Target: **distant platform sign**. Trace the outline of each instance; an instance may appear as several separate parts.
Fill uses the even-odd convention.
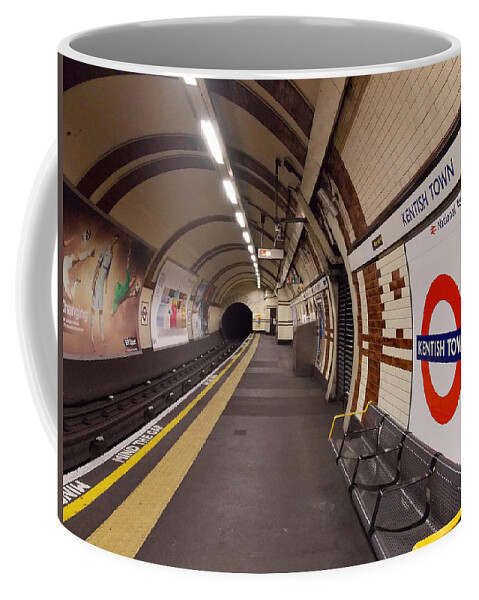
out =
[[[258,249],[258,258],[267,259],[276,259],[274,260],[280,259],[280,260],[284,258],[284,250],[282,249],[260,249],[262,248]]]

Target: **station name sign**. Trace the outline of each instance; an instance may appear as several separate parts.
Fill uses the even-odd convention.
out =
[[[269,259],[280,260],[284,258],[284,250],[282,249],[260,249],[262,248],[258,249],[258,258],[265,259]]]

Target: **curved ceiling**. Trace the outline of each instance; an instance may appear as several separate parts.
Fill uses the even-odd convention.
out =
[[[256,284],[254,269],[241,229],[235,219],[235,208],[226,197],[219,172],[201,133],[200,117],[189,87],[183,79],[118,73],[94,77],[90,72],[64,92],[63,144],[64,148],[64,175],[84,197],[157,250],[144,284],[153,288],[159,266],[166,255],[215,285],[218,298],[236,285]],[[302,173],[306,160],[319,84],[314,80],[291,82],[206,80],[201,89],[205,101],[213,111],[250,230],[254,247],[273,247],[275,236],[274,217],[298,216],[297,205],[287,186],[298,186],[298,178],[280,168],[275,207],[275,160],[289,157],[298,174]],[[273,290],[280,275],[281,261],[260,261],[261,282]],[[290,241],[289,224],[285,229],[284,249],[286,254]]]

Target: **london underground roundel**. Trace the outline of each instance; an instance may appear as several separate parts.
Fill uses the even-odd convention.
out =
[[[446,274],[440,274],[433,281],[426,296],[424,307],[421,331],[421,335],[417,335],[417,358],[421,364],[425,398],[431,414],[436,422],[443,425],[449,422],[453,417],[458,405],[461,388],[461,298],[457,284],[451,276]],[[456,329],[453,331],[434,333],[430,331],[432,317],[435,309],[441,300],[449,304],[454,315]],[[436,391],[430,372],[430,363],[440,363],[449,364],[454,373],[452,385],[446,395],[442,396]]]

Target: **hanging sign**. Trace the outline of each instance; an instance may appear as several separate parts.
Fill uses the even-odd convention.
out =
[[[258,258],[267,259],[273,259],[275,260],[280,259],[280,260],[284,258],[284,250],[282,249],[260,249],[262,248],[258,249]]]

